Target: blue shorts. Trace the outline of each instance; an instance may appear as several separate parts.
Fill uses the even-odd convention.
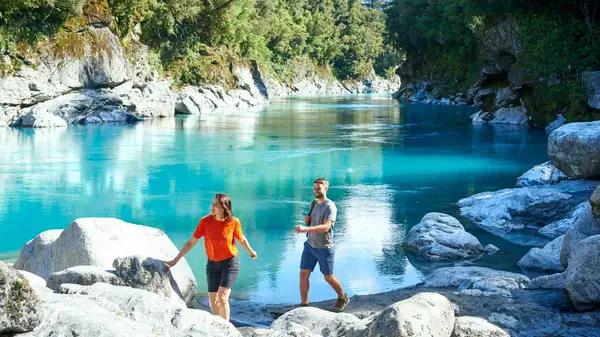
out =
[[[334,248],[314,248],[309,245],[307,241],[304,244],[304,248],[301,259],[300,269],[313,271],[318,261],[320,270],[323,275],[332,275],[334,267]]]

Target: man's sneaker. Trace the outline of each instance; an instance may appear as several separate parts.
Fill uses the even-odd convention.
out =
[[[308,307],[309,305],[309,303],[302,303],[301,302],[300,307]]]
[[[350,301],[347,295],[348,294],[344,294],[344,298],[338,298],[338,299],[335,305],[334,311],[338,312],[342,312],[346,307]]]

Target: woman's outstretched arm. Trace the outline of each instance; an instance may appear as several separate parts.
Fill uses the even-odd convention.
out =
[[[173,260],[165,262],[165,264],[169,267],[171,267],[177,264],[181,258],[185,255],[194,247],[198,240],[199,239],[193,236],[184,244],[184,245],[178,254]]]
[[[251,247],[248,240],[247,239],[243,234],[239,240],[238,238],[239,243],[243,246],[253,260],[257,258],[257,254]]]

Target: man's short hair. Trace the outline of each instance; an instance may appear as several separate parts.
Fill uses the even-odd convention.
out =
[[[327,187],[329,184],[329,182],[324,178],[319,178],[315,180],[314,180],[313,184],[322,184]]]

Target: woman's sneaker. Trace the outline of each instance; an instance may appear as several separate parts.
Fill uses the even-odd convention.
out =
[[[338,299],[335,305],[334,311],[338,312],[342,312],[346,307],[350,301],[347,295],[345,293],[343,298],[338,298]]]

